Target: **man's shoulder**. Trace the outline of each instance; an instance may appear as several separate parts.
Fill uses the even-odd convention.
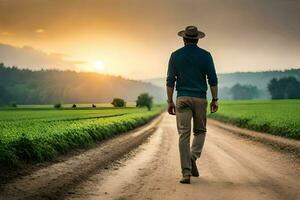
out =
[[[185,46],[183,47],[182,47],[172,52],[173,55],[185,53],[187,50],[186,46]],[[210,52],[204,49],[197,46],[197,48],[196,48],[199,53],[206,55],[210,55]]]
[[[172,52],[172,55],[175,55],[180,53],[184,51],[185,47],[182,47]]]
[[[200,51],[205,54],[209,55],[210,53],[208,50],[198,47],[199,51]]]

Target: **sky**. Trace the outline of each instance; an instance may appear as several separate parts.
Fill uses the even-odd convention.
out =
[[[141,0],[22,0],[0,0],[0,62],[10,65],[34,69],[45,68],[71,69],[78,71],[91,71],[122,76],[133,79],[146,79],[166,76],[168,58],[172,52],[183,46],[182,40],[176,33],[189,25],[195,25],[202,31],[206,33],[206,38],[199,40],[199,46],[211,52],[213,56],[218,73],[223,73],[241,71],[254,71],[281,70],[291,68],[300,68],[300,0]]]

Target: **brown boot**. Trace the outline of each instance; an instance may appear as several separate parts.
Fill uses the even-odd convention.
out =
[[[189,175],[187,176],[183,176],[180,181],[180,183],[185,184],[190,184],[190,176]]]

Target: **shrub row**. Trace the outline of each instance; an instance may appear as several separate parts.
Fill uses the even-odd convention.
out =
[[[300,138],[300,132],[299,127],[297,128],[293,126],[284,126],[284,123],[273,123],[266,121],[259,121],[248,118],[231,117],[216,113],[214,114],[209,115],[209,117],[223,122],[232,124],[242,128],[245,128],[261,132],[269,133],[271,134],[280,136],[299,140]]]
[[[15,138],[11,136],[0,139],[0,163],[7,165],[17,165],[20,161],[25,162],[40,162],[53,159],[57,155],[65,153],[72,149],[80,148],[84,148],[117,134],[123,133],[142,125],[146,123],[156,116],[161,112],[162,108],[157,108],[152,111],[126,114],[121,116],[117,116],[106,118],[79,120],[75,120],[71,122],[62,121],[51,124],[44,122],[38,122],[36,128],[28,128],[28,133],[15,134]],[[41,127],[48,125],[46,131],[37,133]]]

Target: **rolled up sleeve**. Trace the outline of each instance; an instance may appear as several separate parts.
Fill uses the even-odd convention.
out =
[[[176,73],[175,69],[174,62],[173,54],[172,54],[169,61],[167,75],[166,84],[169,88],[170,87],[174,88],[176,80]]]
[[[214,64],[213,59],[211,55],[212,54],[209,54],[207,64],[207,76],[208,82],[210,86],[217,86],[218,84],[218,80]]]

